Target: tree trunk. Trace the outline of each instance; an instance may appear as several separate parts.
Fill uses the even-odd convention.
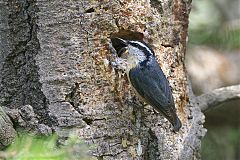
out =
[[[99,159],[144,159],[148,160],[161,159],[199,159],[200,140],[206,134],[203,125],[204,117],[191,93],[191,88],[188,82],[184,63],[188,24],[188,17],[190,10],[190,1],[175,0],[162,1],[154,0],[148,1],[142,0],[100,1],[88,0],[76,1],[55,0],[49,1],[45,0],[11,0],[7,2],[0,0],[0,20],[1,24],[0,39],[0,57],[0,67],[1,71],[0,80],[0,104],[10,109],[18,110],[19,114],[18,118],[12,118],[16,126],[33,129],[44,134],[50,133],[51,129],[63,138],[68,136],[72,132],[83,138],[90,144],[97,144],[91,153]],[[155,112],[151,106],[143,107],[130,86],[125,75],[108,64],[112,54],[109,49],[110,38],[115,36],[130,39],[143,40],[150,44],[155,52],[159,62],[172,87],[178,114],[182,122],[183,126],[178,133],[173,133],[169,122],[161,115]],[[24,121],[28,121],[30,115],[25,113],[32,113],[29,119],[34,119],[34,123],[29,126],[19,122],[19,116]],[[9,110],[9,117],[13,117]]]

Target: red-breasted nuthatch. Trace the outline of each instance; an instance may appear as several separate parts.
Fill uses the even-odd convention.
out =
[[[176,112],[174,101],[170,87],[168,81],[165,76],[162,70],[156,60],[154,52],[145,42],[139,41],[126,40],[119,38],[112,38],[111,40],[113,48],[117,51],[117,56],[124,60],[126,65],[127,66],[119,68],[124,68],[125,72],[127,73],[128,79],[130,83],[136,91],[138,96],[142,99],[148,104],[150,105],[159,112],[163,114],[173,126],[174,132],[179,131],[182,125],[180,120],[177,115]]]

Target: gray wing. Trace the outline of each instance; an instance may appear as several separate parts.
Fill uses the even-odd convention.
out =
[[[160,112],[174,125],[175,122],[177,118],[176,111],[171,91],[169,84],[163,72],[160,67],[156,61],[157,60],[153,60],[153,64],[152,62],[150,67],[149,64],[145,66],[141,66],[131,69],[129,73],[129,79],[132,85],[138,93],[144,100],[158,111]]]

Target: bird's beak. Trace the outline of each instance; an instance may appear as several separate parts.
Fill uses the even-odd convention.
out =
[[[127,48],[128,44],[127,46],[127,41],[123,39],[115,37],[113,38],[111,38],[112,45],[117,52],[118,56],[121,57],[123,53],[127,52]]]

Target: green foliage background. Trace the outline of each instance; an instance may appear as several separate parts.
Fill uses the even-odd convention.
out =
[[[8,147],[5,151],[1,151],[0,154],[0,160],[94,160],[94,158],[87,155],[87,152],[90,148],[84,142],[73,136],[72,136],[67,140],[65,145],[61,146],[57,146],[58,137],[56,135],[48,136],[39,136],[28,134],[20,134],[16,139],[13,144]]]
[[[222,50],[228,54],[239,53],[240,49],[240,9],[239,11],[240,4],[239,0],[200,0],[192,2],[193,6],[190,14],[189,25],[189,40],[188,47],[193,47],[198,45],[211,47],[217,50]],[[209,130],[205,136],[202,141],[202,147],[201,155],[203,160],[240,160],[240,128],[239,119],[240,109],[236,109],[231,112],[232,106],[238,107],[240,101],[236,101],[234,102],[225,104],[225,108],[220,106],[215,110],[205,113],[206,117],[206,122],[203,126]]]
[[[240,30],[239,17],[240,13],[239,10],[235,10],[230,6],[231,2],[233,6],[235,3],[240,8],[240,2],[237,3],[238,0],[221,0],[226,1],[226,5],[222,4],[222,6],[216,2],[219,0],[214,0],[210,1],[206,0],[201,0],[197,1],[193,1],[193,5],[192,10],[190,14],[189,27],[189,45],[205,45],[214,47],[220,49],[240,49]],[[227,11],[222,8],[226,7]],[[233,12],[229,14],[225,12]],[[229,1],[229,6],[228,4]]]

